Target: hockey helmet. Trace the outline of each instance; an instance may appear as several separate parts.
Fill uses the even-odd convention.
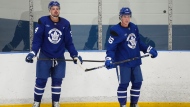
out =
[[[48,6],[49,11],[51,8],[51,7],[56,6],[58,6],[60,10],[60,3],[56,1],[51,1]]]
[[[120,9],[119,16],[120,17],[124,15],[130,15],[132,18],[132,13],[130,9],[131,8],[125,7],[124,7]]]

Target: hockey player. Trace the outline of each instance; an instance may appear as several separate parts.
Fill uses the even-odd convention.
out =
[[[157,52],[154,48],[150,46],[146,46],[140,39],[138,28],[134,23],[130,22],[132,15],[130,8],[126,7],[122,7],[119,14],[119,20],[120,18],[121,22],[111,28],[110,32],[110,36],[108,40],[108,42],[106,54],[106,58],[105,65],[107,69],[116,68],[119,84],[117,91],[118,101],[120,103],[120,107],[126,107],[127,97],[127,89],[130,81],[132,85],[130,91],[130,107],[137,107],[138,100],[140,95],[140,91],[143,79],[140,66],[141,64],[141,59],[136,60],[129,62],[120,64],[116,66],[111,63],[124,60],[140,56],[140,51],[141,51],[145,53],[150,53],[152,58],[158,57],[157,56]]]
[[[32,50],[26,57],[26,62],[32,63],[34,58],[37,54],[40,49],[39,56],[39,58],[37,62],[36,73],[36,78],[34,90],[34,102],[33,107],[40,107],[41,100],[44,92],[48,77],[51,77],[52,82],[51,83],[52,89],[51,87],[52,95],[52,107],[60,107],[59,102],[61,92],[61,88],[62,80],[65,76],[65,70],[66,64],[64,55],[65,49],[67,49],[75,64],[80,63],[82,64],[82,60],[81,56],[78,56],[78,52],[76,50],[72,41],[72,37],[70,25],[69,21],[64,18],[60,17],[59,18],[60,10],[60,4],[56,1],[51,1],[48,6],[49,11],[50,15],[39,18],[37,26],[35,30],[35,32],[32,44]]]

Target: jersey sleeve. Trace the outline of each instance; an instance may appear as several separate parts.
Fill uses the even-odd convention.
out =
[[[38,52],[41,47],[43,40],[44,26],[44,25],[41,20],[40,18],[38,21],[38,22],[37,26],[36,26],[34,35],[32,45],[32,52],[33,50],[36,56]]]
[[[117,31],[116,33],[116,30],[112,28],[110,30],[110,37],[109,37],[107,46],[106,57],[110,57],[110,58],[114,59],[116,50],[117,49],[117,45],[119,44],[121,40],[119,35]]]
[[[65,47],[68,51],[69,52],[71,57],[79,56],[78,55],[78,53],[75,48],[73,42],[72,37],[72,33],[70,24],[69,22],[67,28],[66,26],[65,35]]]

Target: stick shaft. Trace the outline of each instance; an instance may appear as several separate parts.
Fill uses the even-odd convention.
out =
[[[115,65],[123,63],[128,62],[139,59],[146,57],[150,56],[149,55],[148,53],[147,55],[139,56],[141,57],[136,57],[129,59],[117,62],[116,62],[112,64],[116,64]]]
[[[83,62],[105,62],[105,60],[83,60]],[[65,59],[65,61],[74,61],[71,59]]]
[[[38,58],[38,60],[56,60],[69,61],[73,61],[73,59],[44,59]],[[83,62],[105,62],[105,60],[83,60]]]
[[[146,57],[150,56],[149,55],[148,53],[147,55],[139,56],[141,57],[136,57],[129,59],[117,62],[113,63],[113,64],[117,65],[123,63],[128,62],[139,59]],[[85,69],[85,72],[89,71],[94,70],[105,67],[105,65],[103,65],[101,66],[95,67],[87,69]]]

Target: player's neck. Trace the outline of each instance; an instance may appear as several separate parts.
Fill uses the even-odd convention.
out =
[[[130,24],[126,24],[121,22],[120,26],[121,25],[123,27],[128,27],[129,25]]]
[[[54,17],[50,15],[51,20],[54,22],[58,22],[59,21],[59,17]]]

